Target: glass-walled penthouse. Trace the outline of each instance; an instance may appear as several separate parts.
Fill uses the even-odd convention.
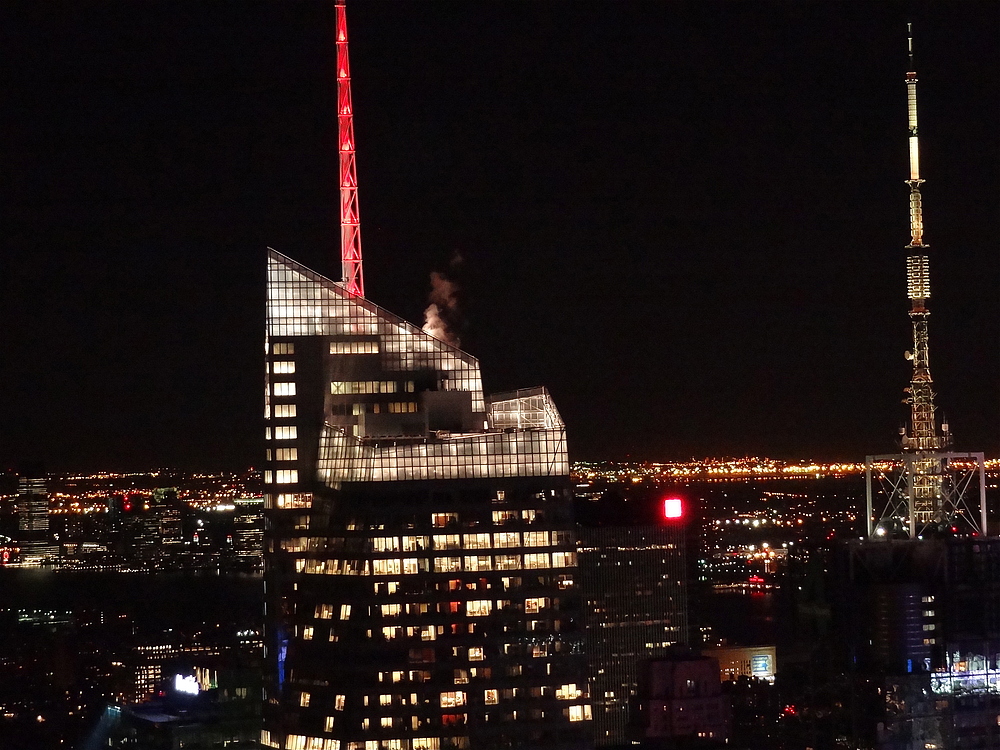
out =
[[[273,251],[269,257],[266,400],[266,585],[269,680],[262,742],[266,747],[335,750],[437,750],[446,748],[587,747],[591,714],[583,652],[565,428],[547,391],[537,388],[484,398],[477,360]]]

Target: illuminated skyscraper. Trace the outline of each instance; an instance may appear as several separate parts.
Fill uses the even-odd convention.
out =
[[[38,471],[30,471],[19,477],[17,505],[18,525],[18,543],[20,547],[21,562],[36,564],[48,561],[54,561],[58,555],[58,546],[51,540],[49,525],[49,496],[46,478]]]
[[[565,426],[543,387],[485,398],[476,359],[369,302],[348,288],[271,251],[268,270],[265,507],[266,646],[269,669],[263,745],[279,749],[394,750],[512,747],[581,748],[589,745],[590,707],[582,645]]]

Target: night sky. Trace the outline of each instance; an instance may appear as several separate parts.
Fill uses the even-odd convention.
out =
[[[568,424],[572,459],[684,459],[717,454],[859,460],[867,453],[890,452],[907,412],[901,401],[911,365],[903,248],[908,243],[905,22],[912,18],[916,34],[926,235],[932,249],[931,358],[939,399],[961,450],[1000,451],[1000,274],[998,248],[1000,4],[993,2],[563,2],[354,0],[348,6],[367,297],[410,321],[421,322],[434,270],[449,272],[460,286],[462,347],[480,358],[487,391],[547,384]],[[0,11],[0,210],[3,246],[0,274],[0,467],[40,458],[50,469],[243,468],[261,460],[265,247],[270,246],[323,273],[340,277],[332,2],[5,3]]]

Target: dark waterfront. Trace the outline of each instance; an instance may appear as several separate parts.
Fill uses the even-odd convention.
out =
[[[260,576],[248,574],[171,573],[144,574],[0,567],[0,588],[3,610],[48,609],[67,612],[100,611],[109,614],[126,614],[135,619],[136,627],[181,626],[202,622],[238,621],[247,624],[257,622],[261,617],[263,584]]]

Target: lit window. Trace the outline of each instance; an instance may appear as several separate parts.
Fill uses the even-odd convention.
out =
[[[277,355],[289,355],[294,354],[294,344],[290,343],[275,343],[273,346],[273,353]]]
[[[464,559],[466,571],[487,571],[492,569],[492,558],[488,555],[483,555],[479,556],[466,556]]]
[[[481,661],[485,659],[484,650],[482,647],[469,647],[468,652],[468,659],[471,661]]]
[[[549,557],[548,553],[532,553],[524,555],[524,564],[525,568],[531,569],[546,568],[550,567]]]
[[[297,439],[297,426],[276,426],[274,429],[274,436],[276,440]]]
[[[393,717],[381,717],[381,724],[382,728],[391,728],[393,725]]]
[[[549,607],[549,602],[548,598],[543,597],[541,598],[529,598],[525,600],[525,608],[524,610],[526,614],[536,614],[542,609]]]
[[[334,709],[338,711],[344,711],[345,707],[346,695],[336,695],[334,702]]]
[[[455,513],[436,513],[432,515],[432,526],[439,528],[444,528],[458,524],[458,515]]]
[[[272,432],[270,427],[265,428],[265,439],[267,440],[271,440],[272,436]],[[267,415],[265,415],[266,419]]]
[[[417,413],[417,402],[390,402],[388,405],[388,409],[389,413]]]
[[[274,407],[274,417],[279,419],[284,418],[294,418],[296,415],[296,408],[295,404],[276,404]]]
[[[591,709],[590,705],[575,705],[569,707],[569,719],[574,722],[578,721],[591,720]]]
[[[298,474],[297,470],[279,470],[275,472],[275,483],[281,484],[298,483]]]
[[[278,382],[272,384],[273,395],[277,397],[281,396],[283,397],[296,395],[296,388],[294,382]]]
[[[310,693],[306,692],[300,693],[300,698],[299,703],[300,707],[308,707],[310,704]]]
[[[554,552],[552,555],[552,567],[560,568],[561,567],[577,567],[576,552]]]
[[[429,547],[429,539],[425,536],[402,536],[403,551],[408,552],[421,551]]]
[[[438,549],[457,549],[461,547],[460,536],[456,534],[448,534],[446,535],[436,535],[433,537],[434,547]]]
[[[332,732],[334,725],[335,717],[330,716],[325,717],[324,732]]]
[[[494,546],[500,548],[521,547],[521,537],[519,532],[500,532],[495,534],[494,535]]]
[[[469,616],[484,616],[489,615],[492,610],[492,601],[488,600],[471,600],[466,603],[466,614]]]
[[[434,572],[440,573],[461,572],[461,559],[458,557],[439,557],[434,559]]]
[[[311,507],[313,498],[312,493],[284,493],[277,495],[276,506],[280,509],[286,509],[293,508],[306,509]]]
[[[570,700],[578,698],[582,695],[582,690],[579,689],[576,684],[566,684],[557,688],[556,693],[556,698],[560,700]]]
[[[318,604],[315,608],[315,618],[320,619],[332,619],[333,606],[329,604]]]
[[[372,573],[375,575],[401,575],[401,559],[382,559],[382,560],[372,560]]]
[[[331,383],[331,394],[338,395],[375,394],[382,393],[386,394],[398,392],[398,384],[394,381],[335,381]]]
[[[383,604],[381,607],[381,613],[383,617],[398,617],[402,612],[402,604]]]
[[[392,700],[393,696],[390,694],[380,694],[380,706],[388,706],[392,705]]]
[[[476,549],[489,548],[491,545],[490,535],[485,533],[481,533],[477,534],[467,534],[463,535],[463,545],[465,549]]]
[[[295,361],[276,361],[272,363],[272,374],[295,374]]]
[[[372,549],[376,552],[394,552],[399,550],[400,546],[398,537],[377,537],[372,539]]]
[[[303,629],[303,636],[302,636],[304,640],[313,640],[314,630],[313,626],[305,626]]]
[[[469,681],[468,671],[463,669],[455,669],[453,672],[454,684],[467,684]]]
[[[496,555],[495,560],[495,570],[516,570],[521,568],[521,555]]]
[[[530,531],[524,533],[524,546],[530,547],[549,546],[549,533],[544,531]]]
[[[498,690],[494,689],[488,689],[484,691],[484,701],[486,705],[494,705],[498,704]]]
[[[340,616],[340,620],[349,620],[351,615],[351,604],[343,604],[341,607]]]
[[[444,692],[440,694],[440,706],[443,708],[448,708],[466,705],[466,694],[462,691],[452,691],[450,692]]]
[[[297,460],[297,448],[278,448],[276,451],[276,460],[281,461]]]
[[[349,354],[379,354],[379,346],[378,341],[339,341],[330,343],[330,354],[334,355]]]

